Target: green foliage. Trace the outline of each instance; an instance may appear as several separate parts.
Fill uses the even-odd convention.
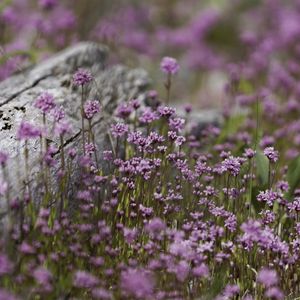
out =
[[[226,138],[233,135],[238,132],[239,129],[244,122],[245,120],[245,116],[241,114],[239,114],[231,117],[227,120],[226,120],[221,132],[220,137],[219,135],[218,140],[217,142],[219,143],[223,142]]]
[[[287,196],[289,200],[292,196],[294,191],[298,186],[299,188],[300,180],[300,156],[291,161],[291,162],[288,167],[287,178],[290,188],[288,195]]]
[[[266,188],[268,183],[268,178],[269,162],[267,158],[260,149],[257,150],[256,159],[256,169],[257,174],[256,174],[258,181],[259,188],[262,190]]]

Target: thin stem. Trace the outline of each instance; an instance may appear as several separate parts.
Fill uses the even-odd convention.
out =
[[[168,73],[166,84],[165,82],[166,92],[167,90],[166,104],[169,104],[170,100],[171,86],[171,76],[173,75],[169,74]]]
[[[82,133],[82,138],[83,152],[84,156],[85,154],[85,136],[84,119],[84,87],[82,86],[81,103],[81,115],[82,121],[81,119],[82,123],[81,125],[82,129],[81,127]]]

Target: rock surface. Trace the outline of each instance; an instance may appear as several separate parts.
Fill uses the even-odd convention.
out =
[[[23,156],[24,144],[16,139],[16,132],[21,121],[26,120],[36,124],[42,124],[42,115],[33,105],[36,98],[44,91],[54,94],[56,103],[64,107],[68,119],[73,125],[73,133],[66,139],[65,148],[76,146],[79,142],[81,124],[80,111],[81,91],[72,86],[72,74],[80,67],[89,69],[95,78],[96,87],[91,90],[88,98],[93,99],[97,98],[101,103],[103,111],[95,129],[96,142],[100,153],[105,147],[110,148],[107,134],[108,126],[112,119],[112,113],[120,101],[127,100],[134,97],[143,97],[143,93],[150,82],[145,71],[138,69],[131,69],[121,66],[106,67],[105,63],[108,52],[106,47],[96,44],[86,42],[69,48],[26,71],[10,78],[0,83],[0,149],[10,155],[9,168],[9,174],[5,180],[9,182],[10,189],[15,192],[23,185],[24,177],[24,161]],[[30,157],[29,161],[31,176],[39,174],[39,148],[39,140],[29,144],[30,152]],[[58,146],[58,141],[49,138],[51,143]],[[52,124],[52,120],[47,120],[48,124]]]

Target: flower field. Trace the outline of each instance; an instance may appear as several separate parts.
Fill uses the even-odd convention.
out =
[[[87,92],[95,86],[94,71],[81,67],[72,75],[71,86],[80,92],[80,134],[78,147],[63,147],[73,129],[65,110],[49,90],[42,91],[32,104],[43,120],[42,126],[24,119],[20,123],[15,137],[25,150],[20,154],[24,163],[25,181],[20,183],[19,195],[13,195],[9,178],[11,159],[5,148],[0,149],[0,194],[2,223],[0,229],[0,300],[27,299],[226,299],[300,299],[300,80],[300,0],[266,0],[198,1],[192,0],[108,1],[2,0],[0,4],[0,79],[4,80],[66,47],[86,39],[108,45],[110,49],[109,65],[120,63],[146,69],[153,81],[143,100],[135,98],[120,103],[113,114],[108,134],[110,142],[101,151],[97,148],[96,119],[104,113],[101,99],[90,99]],[[39,146],[40,175],[34,185],[30,177],[29,158],[31,154],[29,146],[34,140]],[[220,122],[213,122],[200,126],[192,115],[205,108],[215,109],[220,116]],[[69,179],[76,170],[78,179],[76,184]],[[56,145],[47,139],[50,134],[60,142]],[[33,193],[37,183],[42,193]]]

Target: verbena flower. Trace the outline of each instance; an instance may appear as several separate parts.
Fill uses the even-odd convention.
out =
[[[257,276],[257,281],[267,287],[270,287],[276,285],[278,282],[279,281],[277,273],[275,270],[266,268],[264,268],[260,270]]]
[[[94,287],[99,284],[99,279],[97,278],[93,275],[88,272],[80,270],[81,271],[76,271],[75,275],[74,273],[73,284],[74,286],[80,288],[90,288]]]
[[[20,140],[27,140],[39,137],[42,133],[40,129],[34,125],[31,124],[31,123],[24,121],[22,121],[17,131],[17,139]]]
[[[127,269],[121,273],[121,285],[122,291],[129,295],[139,298],[143,298],[145,299],[150,298],[153,296],[154,286],[154,281],[150,273],[147,272],[143,270],[135,269]]]
[[[115,137],[121,137],[125,135],[128,132],[128,128],[129,129],[127,124],[123,123],[122,123],[118,122],[120,123],[114,124],[112,125],[111,128],[112,135]]]
[[[90,72],[87,70],[81,68],[76,71],[76,72],[73,76],[73,84],[77,86],[83,86],[89,84],[93,79],[93,78]]]
[[[272,147],[268,147],[264,149],[264,153],[270,161],[270,162],[274,163],[278,161],[279,155],[278,151],[277,151]]]
[[[45,114],[49,113],[51,111],[55,108],[54,96],[51,94],[47,92],[43,92],[37,99],[35,103],[35,107],[39,109]]]
[[[95,100],[88,100],[90,101],[85,102],[84,106],[84,110],[86,118],[88,119],[92,119],[94,116],[95,115],[100,112],[100,106],[99,101]]]
[[[162,71],[165,73],[174,75],[175,74],[179,71],[180,68],[177,62],[177,60],[171,57],[164,57],[161,62],[160,66]]]

